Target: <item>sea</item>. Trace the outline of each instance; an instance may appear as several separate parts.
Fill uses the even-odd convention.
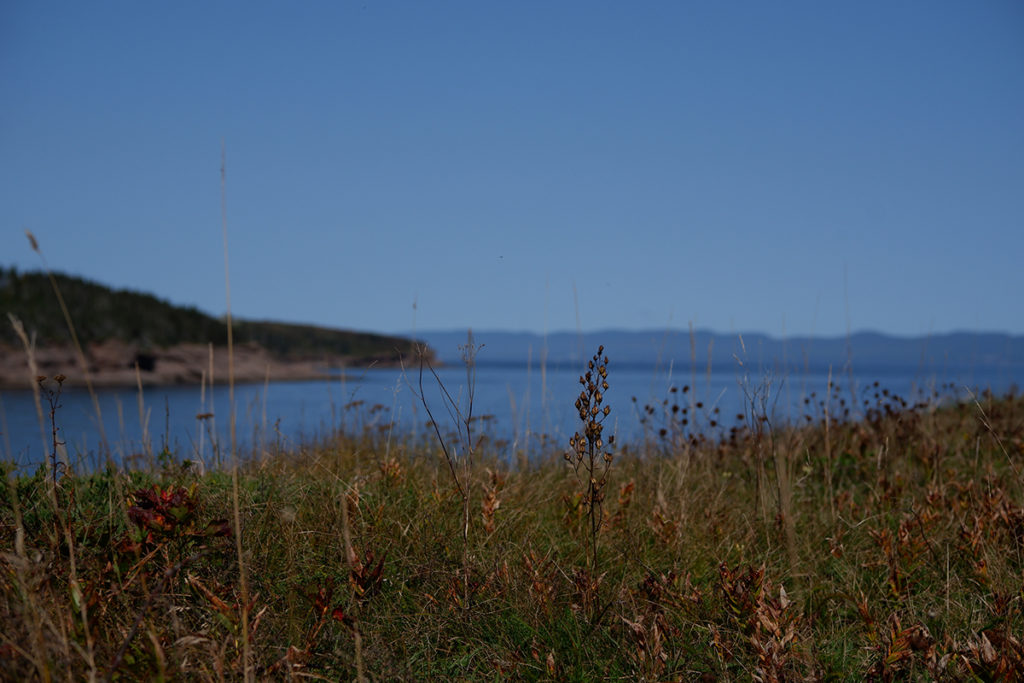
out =
[[[233,454],[246,459],[284,450],[297,455],[340,434],[371,434],[387,443],[421,443],[425,452],[438,434],[458,445],[456,433],[468,424],[474,444],[482,439],[511,461],[545,457],[567,448],[571,435],[582,429],[576,401],[585,386],[579,383],[586,367],[480,363],[472,367],[350,369],[327,380],[236,385],[232,396],[227,385],[98,389],[95,403],[84,387],[69,387],[43,395],[38,407],[31,390],[0,391],[0,458],[19,472],[32,471],[52,457],[75,471],[86,472],[112,463],[127,468],[190,462],[209,468],[224,465]],[[722,436],[729,430],[766,417],[773,426],[821,419],[825,414],[842,419],[860,419],[871,409],[919,404],[931,409],[949,401],[971,401],[987,392],[1005,395],[1023,379],[998,370],[945,368],[942,375],[921,373],[919,368],[843,369],[783,373],[739,367],[729,371],[659,365],[609,365],[601,406],[610,408],[604,422],[604,437],[615,435],[617,444],[637,444],[665,433]]]

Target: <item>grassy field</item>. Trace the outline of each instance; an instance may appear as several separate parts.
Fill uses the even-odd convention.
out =
[[[6,680],[682,680],[1020,680],[1024,670],[1024,399],[1010,395],[939,407],[908,404],[878,388],[858,420],[843,419],[839,394],[810,400],[804,426],[773,426],[754,401],[735,427],[702,435],[689,431],[686,406],[648,406],[651,439],[643,443],[604,443],[601,426],[615,369],[599,353],[581,387],[579,436],[570,444],[539,441],[526,453],[509,453],[505,445],[478,439],[469,415],[428,438],[398,439],[379,429],[345,434],[299,452],[266,452],[246,459],[235,471],[205,471],[166,452],[159,469],[72,476],[50,461],[32,475],[7,472],[0,496],[0,677]]]

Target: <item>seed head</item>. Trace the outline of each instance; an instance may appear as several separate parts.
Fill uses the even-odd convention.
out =
[[[25,233],[29,241],[31,247],[35,252],[39,253],[39,248],[37,240],[34,236],[30,231],[26,229]]]

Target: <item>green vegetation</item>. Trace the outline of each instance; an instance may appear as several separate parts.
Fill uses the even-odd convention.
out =
[[[227,330],[223,322],[190,307],[178,307],[148,294],[122,290],[113,290],[100,284],[73,276],[53,274],[69,308],[73,312],[76,331],[83,344],[114,339],[147,345],[168,346],[182,342],[210,342],[219,345],[227,342]],[[65,345],[70,343],[69,333],[47,274],[40,272],[19,273],[16,269],[0,269],[0,311],[12,313],[23,321],[27,330],[35,332],[39,345]],[[0,341],[16,347],[19,343],[10,325],[1,325]]]
[[[374,358],[391,359],[402,353],[413,355],[414,342],[405,339],[370,333],[338,330],[309,325],[298,325],[275,322],[237,321],[233,325],[239,341],[256,343],[278,356],[299,358],[314,357],[324,353],[370,359]]]
[[[100,284],[69,275],[53,275],[72,315],[79,340],[84,344],[114,339],[144,347],[165,347],[191,342],[224,345],[227,341],[227,329],[224,321],[208,315],[193,307],[176,306],[151,295],[127,290],[113,290]],[[305,358],[331,355],[361,358],[395,358],[398,352],[408,352],[412,344],[410,340],[381,335],[275,322],[234,321],[234,338],[236,343],[257,343],[281,358]],[[47,274],[39,272],[22,273],[0,267],[0,313],[12,313],[22,321],[29,332],[35,332],[39,345],[70,345],[70,336]],[[17,347],[21,345],[7,321],[0,328],[0,345]]]
[[[1024,663],[1024,399],[1012,396],[938,408],[909,404],[880,390],[861,421],[836,420],[840,398],[834,392],[810,405],[806,426],[771,426],[754,401],[734,427],[693,431],[692,408],[669,401],[644,409],[652,437],[642,443],[605,445],[595,424],[617,406],[613,364],[599,356],[579,402],[582,435],[569,444],[538,442],[513,469],[508,444],[476,439],[471,464],[441,446],[457,436],[399,439],[375,427],[295,452],[273,452],[239,467],[237,494],[228,472],[200,470],[166,452],[153,471],[62,475],[59,467],[6,477],[0,508],[0,667],[6,679],[80,679],[83,671],[112,680],[328,679],[405,680],[1021,680]],[[233,500],[239,505],[247,587],[242,586],[233,530]],[[465,530],[465,496],[473,510]]]

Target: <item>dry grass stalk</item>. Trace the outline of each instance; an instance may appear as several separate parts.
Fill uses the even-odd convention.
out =
[[[476,356],[480,347],[475,344],[472,329],[467,334],[467,343],[460,348],[467,375],[467,402],[465,411],[451,395],[428,360],[425,347],[418,349],[419,363],[418,396],[427,414],[462,503],[462,524],[461,528],[463,568],[462,585],[462,603],[464,609],[468,609],[471,595],[470,580],[471,571],[469,550],[471,526],[471,478],[474,462],[475,444],[472,431],[476,373]],[[425,367],[430,370],[442,394],[445,406],[454,419],[457,433],[464,452],[460,460],[457,451],[450,448],[440,430],[439,424],[432,414],[424,388],[423,379]]]
[[[243,548],[243,538],[239,498],[238,468],[239,464],[236,439],[236,414],[234,388],[233,320],[232,322],[226,198],[226,148],[222,140],[221,171],[221,206],[224,255],[228,362],[229,400],[231,407],[230,423],[232,499],[232,509],[234,524],[234,532],[241,590],[241,631],[243,651],[243,676],[246,682],[252,680],[253,672],[251,667],[252,655],[250,640],[248,575]]]
[[[57,282],[35,237],[30,231],[26,230],[26,235],[32,248],[39,256],[58,302],[74,346],[82,375],[89,393],[97,420],[97,425],[105,458],[110,463],[109,443],[107,439],[99,401],[93,385],[89,365],[70,314]]]
[[[341,511],[344,552],[350,573],[357,571],[358,558],[353,548],[348,510],[349,504],[347,493],[341,501]],[[367,680],[365,674],[362,652],[362,640],[360,629],[358,600],[352,602],[354,607],[350,609],[353,619],[353,645],[357,674],[357,682],[362,683]]]
[[[137,400],[140,426],[142,430],[142,440],[146,455],[151,467],[155,465],[155,461],[149,431],[149,413],[145,408],[143,389],[140,367],[138,361],[134,365],[136,375],[137,389]]]
[[[833,481],[833,467],[831,447],[831,436],[830,432],[831,424],[831,420],[829,414],[829,401],[825,401],[824,406],[825,413],[824,428],[824,444],[826,488],[829,498],[829,505],[833,526],[836,520],[835,491]],[[830,364],[829,368],[826,389],[826,396],[831,396],[832,392],[832,368]]]

